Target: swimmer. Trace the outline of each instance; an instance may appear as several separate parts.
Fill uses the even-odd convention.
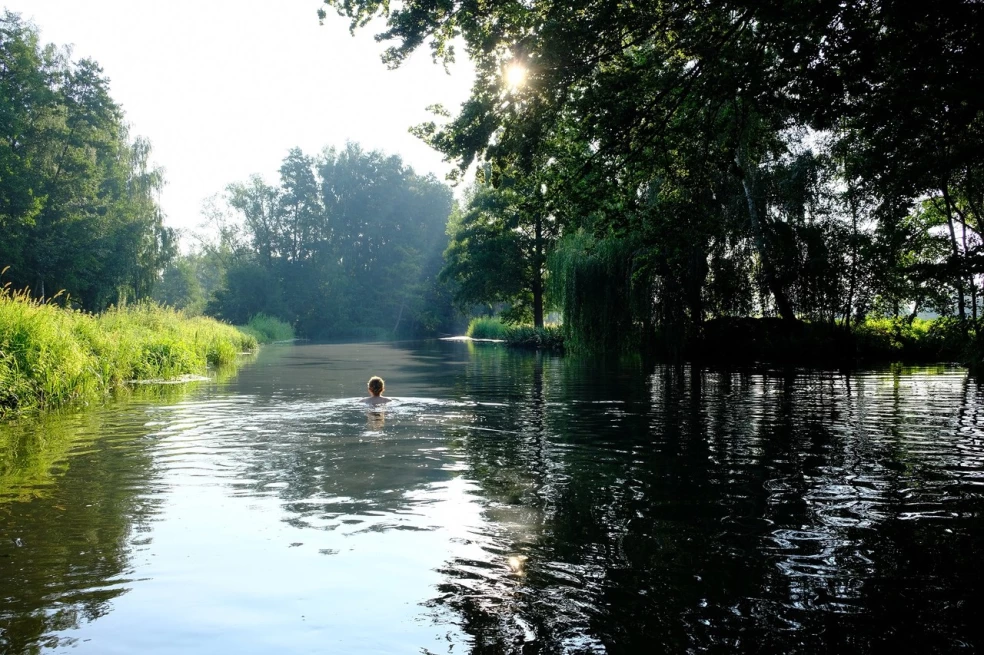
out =
[[[377,405],[390,402],[393,399],[382,396],[385,386],[384,380],[377,376],[373,376],[368,382],[369,397],[363,399],[362,402],[371,405]]]

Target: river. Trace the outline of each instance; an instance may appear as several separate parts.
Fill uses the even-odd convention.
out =
[[[191,385],[162,387],[102,406],[0,424],[0,653],[450,653],[977,652],[984,644],[975,600],[984,588],[984,389],[963,369],[944,367],[838,372],[757,368],[720,370],[591,361],[509,350],[499,345],[432,341],[408,343],[269,346],[234,374]],[[356,402],[371,374],[382,375],[394,402],[375,412]]]

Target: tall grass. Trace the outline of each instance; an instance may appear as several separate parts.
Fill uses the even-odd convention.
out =
[[[509,327],[496,317],[478,317],[472,319],[468,326],[466,336],[476,339],[505,339],[509,331]]]
[[[187,318],[178,311],[151,303],[143,303],[117,308],[95,315],[32,299],[24,292],[13,292],[6,286],[0,292],[0,417],[15,411],[36,408],[43,409],[94,399],[119,387],[128,380],[170,378],[184,374],[203,373],[208,365],[231,364],[241,352],[256,349],[257,339],[230,326],[206,317]]]
[[[981,333],[981,324],[970,320],[963,323],[953,317],[941,317],[934,319],[915,318],[912,322],[904,318],[892,317],[877,318],[871,316],[854,328],[859,353],[873,357],[924,360],[944,360],[973,362],[979,359],[979,354],[974,352],[974,344]]]
[[[564,336],[560,327],[555,325],[549,325],[542,328],[537,328],[527,325],[513,325],[505,323],[499,318],[478,317],[471,320],[466,333],[468,337],[475,339],[489,339],[502,340],[509,346],[513,347],[530,348],[563,351],[564,347]]]
[[[508,326],[505,341],[508,346],[558,351],[564,351],[564,337],[561,327],[553,325],[548,325],[542,328],[536,328],[532,326]]]
[[[253,316],[245,326],[238,326],[239,330],[254,337],[260,343],[271,343],[279,341],[288,341],[295,338],[295,333],[293,328],[290,324],[275,317],[260,313]]]

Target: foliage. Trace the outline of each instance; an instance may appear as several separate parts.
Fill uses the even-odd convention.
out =
[[[500,173],[495,187],[491,182],[475,184],[470,190],[464,208],[454,210],[448,223],[449,244],[444,254],[445,265],[440,274],[441,280],[450,285],[456,303],[460,308],[476,304],[493,305],[506,302],[510,307],[504,318],[514,322],[531,321],[542,328],[546,302],[544,290],[545,259],[556,240],[557,224],[536,199],[536,178],[511,177]]]
[[[948,316],[932,320],[917,318],[911,321],[898,317],[870,318],[855,328],[858,352],[871,359],[901,359],[930,361],[945,360],[967,362],[975,356],[970,347],[972,342],[968,337],[968,325]],[[974,326],[976,331],[981,326]]]
[[[549,325],[542,327],[527,326],[509,326],[505,336],[505,341],[507,345],[514,347],[530,348],[559,351],[563,351],[565,346],[565,338],[562,329],[558,326]]]
[[[153,301],[184,311],[187,315],[198,315],[203,312],[205,305],[205,298],[201,283],[198,278],[192,257],[177,257],[164,270],[160,282],[155,286],[152,296]]]
[[[293,327],[289,324],[275,317],[260,313],[253,316],[245,326],[239,326],[239,330],[254,337],[260,344],[282,341],[289,341],[295,338]]]
[[[0,16],[0,216],[0,267],[10,266],[7,278],[18,288],[30,288],[34,297],[46,297],[63,288],[81,307],[92,310],[149,294],[161,270],[174,254],[174,233],[165,226],[156,198],[163,183],[161,171],[150,166],[150,145],[146,140],[130,137],[120,108],[109,95],[108,81],[99,66],[91,59],[71,60],[70,51],[41,45],[36,29],[8,11]]]
[[[326,149],[316,159],[292,149],[281,165],[279,186],[271,186],[258,176],[229,186],[224,200],[228,209],[215,212],[219,240],[204,244],[203,254],[196,255],[201,276],[208,270],[219,270],[221,282],[208,299],[205,312],[240,325],[259,313],[282,319],[307,337],[342,337],[368,329],[389,334],[431,334],[454,319],[449,296],[435,282],[446,242],[445,228],[453,204],[450,189],[432,177],[418,175],[398,157],[365,151],[351,143],[340,151]]]
[[[789,323],[773,318],[758,318],[724,317],[706,321],[702,335],[689,345],[688,358],[715,363],[743,363],[756,361],[827,366],[852,366],[860,362],[934,362],[945,361],[969,363],[978,359],[973,347],[978,330],[982,327],[950,317],[931,319],[896,317],[870,317],[854,325],[850,332],[844,323],[812,322]]]
[[[505,339],[509,333],[510,329],[500,318],[494,317],[479,317],[471,319],[466,332],[466,336],[476,339]]]
[[[608,3],[597,0],[484,4],[412,0],[394,5],[367,0],[326,0],[359,29],[380,15],[387,25],[377,38],[391,44],[383,59],[396,66],[425,43],[438,59],[453,59],[455,42],[463,42],[478,71],[472,95],[456,116],[438,108],[438,118],[415,131],[466,171],[477,160],[481,183],[489,186],[453,225],[448,274],[465,300],[484,302],[528,293],[529,281],[546,280],[564,311],[567,343],[576,349],[615,350],[667,339],[682,346],[702,333],[704,322],[755,316],[849,328],[874,312],[913,317],[924,307],[975,317],[983,267],[981,218],[984,205],[984,107],[977,91],[984,86],[983,6],[970,0],[959,0],[936,7],[825,0],[711,3],[697,2]],[[515,247],[521,235],[539,216],[547,226],[536,249]],[[509,87],[502,72],[514,64],[526,68],[526,83]],[[495,263],[495,275],[483,280],[480,269]],[[523,191],[509,199],[511,183]]]
[[[147,302],[112,308],[97,315],[58,306],[52,302],[34,299],[24,292],[11,292],[6,285],[0,293],[0,415],[32,408],[44,409],[95,399],[136,379],[161,379],[205,371],[207,365],[227,365],[233,363],[241,352],[256,349],[256,340],[232,327],[204,317],[188,318],[177,311]]]
[[[575,351],[589,350],[615,352],[626,350],[637,341],[637,321],[646,320],[641,314],[649,309],[644,303],[640,304],[638,296],[646,297],[648,285],[643,274],[635,274],[634,244],[630,238],[614,238],[598,239],[580,230],[566,236],[550,258],[549,264],[553,294],[564,313],[563,335],[566,346]]]

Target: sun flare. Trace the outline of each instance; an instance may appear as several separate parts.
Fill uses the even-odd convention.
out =
[[[525,83],[527,75],[527,69],[520,64],[515,63],[510,65],[505,69],[504,76],[507,87],[511,90],[515,90],[522,86]]]

